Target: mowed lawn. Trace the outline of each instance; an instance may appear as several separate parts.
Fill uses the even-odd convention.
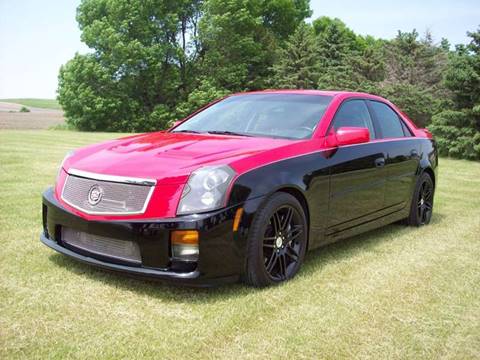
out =
[[[309,254],[300,274],[292,281],[282,286],[259,290],[239,284],[211,289],[178,288],[153,282],[142,281],[104,272],[76,262],[54,252],[40,243],[42,191],[53,183],[60,162],[67,150],[119,135],[50,131],[0,131],[0,358],[149,358],[162,359],[185,358],[270,358],[309,359],[313,358],[430,359],[480,359],[480,163],[441,159],[432,225],[420,228],[408,228],[397,224],[331,245]]]

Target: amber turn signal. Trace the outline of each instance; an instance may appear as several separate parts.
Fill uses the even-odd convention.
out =
[[[198,231],[194,230],[176,230],[178,231],[173,231],[171,234],[171,240],[172,244],[182,244],[197,245],[199,236],[198,235]]]
[[[243,214],[243,208],[238,208],[235,214],[233,226],[233,230],[234,232],[238,230],[240,224],[241,218]]]
[[[173,259],[184,261],[198,261],[199,250],[198,246],[199,236],[198,231],[194,230],[179,230],[171,232],[171,241],[172,255]]]

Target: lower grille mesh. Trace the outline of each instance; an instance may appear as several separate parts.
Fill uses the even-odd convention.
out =
[[[62,234],[62,241],[67,244],[91,253],[116,259],[141,264],[141,257],[139,247],[137,243],[131,241],[127,241],[91,234],[79,231],[66,227],[62,227],[61,236]]]

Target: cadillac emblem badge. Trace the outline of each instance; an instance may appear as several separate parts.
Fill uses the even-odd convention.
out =
[[[101,187],[97,185],[93,185],[90,189],[88,193],[88,201],[90,205],[94,206],[98,204],[102,199],[104,193],[102,188]]]

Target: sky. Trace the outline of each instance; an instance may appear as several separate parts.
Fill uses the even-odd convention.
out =
[[[81,0],[0,0],[0,98],[54,98],[56,94],[58,72],[61,65],[73,57],[76,52],[85,53],[90,50],[80,41],[80,32],[75,17],[76,8]],[[394,37],[398,30],[409,31],[415,28],[422,35],[428,28],[433,34],[434,40],[439,41],[443,36],[453,44],[469,42],[465,32],[476,30],[480,25],[480,0],[404,0],[400,1],[376,0],[311,0],[311,7],[313,11],[312,19],[322,16],[338,17],[357,33],[364,35],[369,34],[377,37],[389,39]]]

